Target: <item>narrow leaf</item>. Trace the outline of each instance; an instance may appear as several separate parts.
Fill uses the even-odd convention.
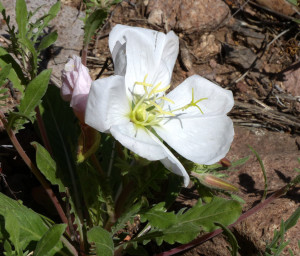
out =
[[[233,256],[237,256],[237,253],[239,248],[238,243],[236,238],[229,228],[228,228],[224,225],[220,223],[215,223],[216,226],[220,226],[223,230],[223,232],[226,236],[232,248],[230,250],[231,255]]]
[[[50,78],[51,72],[52,71],[48,69],[43,71],[34,79],[29,83],[26,89],[24,97],[21,102],[20,104],[19,111],[25,115],[29,115],[34,111],[35,107],[39,105],[41,101],[41,99],[44,95],[46,92]]]
[[[22,70],[18,64],[13,58],[4,48],[0,47],[0,67],[3,68],[7,65],[10,64],[12,65],[12,68],[9,73],[8,78],[13,84],[14,88],[18,89],[23,95],[24,87],[21,83],[25,83],[25,79]]]
[[[32,55],[30,59],[31,61],[32,68],[36,73],[37,69],[37,65],[38,55],[36,50],[34,46],[34,43],[30,40],[28,38],[24,37],[25,38],[22,38],[18,41],[22,44],[30,51],[31,55]]]
[[[43,38],[40,43],[38,47],[38,51],[41,51],[47,48],[53,44],[57,39],[58,35],[56,31],[53,32],[44,37]]]
[[[3,13],[1,12],[6,9],[4,7],[1,1],[0,3],[0,12]]]
[[[17,0],[16,3],[16,21],[18,25],[19,32],[20,38],[25,38],[26,34],[26,27],[28,22],[27,17],[28,15],[27,8],[25,0]]]
[[[44,23],[42,24],[44,24],[43,28],[48,25],[49,22],[54,18],[55,18],[58,13],[60,9],[61,4],[60,1],[56,1],[58,2],[56,3],[52,6],[51,7],[48,13],[48,16],[44,19]]]
[[[60,178],[56,176],[58,175],[56,164],[54,160],[52,158],[49,153],[43,146],[36,142],[32,142],[31,144],[35,147],[36,151],[36,159],[37,165],[39,169],[45,177],[49,180],[52,185],[58,185],[59,187],[59,191],[61,192],[65,192],[65,187],[62,182]]]
[[[96,255],[99,256],[113,256],[114,254],[114,246],[112,238],[110,233],[104,229],[98,226],[96,227],[94,227],[90,230],[89,230],[87,234],[89,243],[93,243],[96,249]]]
[[[290,217],[286,220],[284,224],[285,228],[285,232],[286,231],[296,225],[298,220],[300,216],[300,207],[298,207]]]
[[[62,100],[60,94],[60,90],[56,87],[51,85],[48,89],[41,105],[39,106],[42,117],[45,124],[46,131],[52,148],[56,150],[53,153],[53,158],[58,166],[64,168],[64,170],[56,170],[59,171],[63,171],[62,175],[66,175],[70,172],[75,173],[73,162],[74,163],[73,156],[77,149],[77,143],[79,132],[79,128],[73,113],[72,108],[70,108],[69,103]],[[67,176],[67,180],[71,180],[71,176]]]
[[[263,162],[261,158],[257,152],[249,145],[248,146],[252,152],[253,152],[257,159],[260,165],[261,169],[263,173],[264,181],[264,192],[262,198],[263,201],[265,199],[267,194],[268,184],[266,173]]]
[[[98,9],[92,13],[88,18],[86,21],[84,28],[84,45],[88,45],[92,37],[95,32],[103,23],[107,16],[107,12],[104,10],[102,9]]]
[[[39,242],[38,242],[35,250],[33,255],[36,256],[48,256],[53,255],[59,251],[62,247],[62,245],[60,241],[60,239],[63,234],[65,230],[67,225],[65,224],[57,224],[53,226],[43,235],[43,236]]]
[[[61,4],[60,1],[57,1],[50,9],[47,15],[46,15],[39,20],[38,26],[38,30],[33,40],[35,42],[40,34],[53,18],[55,18],[60,9]],[[42,22],[42,25],[39,23]]]
[[[10,72],[12,66],[13,65],[9,64],[7,65],[6,65],[1,69],[0,74],[0,86],[4,83]]]

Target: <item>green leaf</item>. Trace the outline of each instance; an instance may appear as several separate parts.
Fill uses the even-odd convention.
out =
[[[35,250],[33,255],[36,256],[51,256],[58,252],[62,247],[62,243],[60,241],[61,236],[62,236],[65,230],[67,225],[65,224],[57,224],[53,226],[52,226],[43,236],[39,242],[38,242]]]
[[[180,216],[180,222],[183,223],[191,222],[201,226],[204,231],[210,232],[216,229],[214,222],[219,222],[226,226],[233,223],[240,215],[241,211],[241,207],[239,203],[233,200],[227,200],[223,198],[218,197],[214,197],[210,204],[203,205],[199,202],[192,208],[184,214]]]
[[[284,241],[284,236],[287,230],[291,228],[296,225],[298,220],[300,216],[300,207],[298,207],[294,212],[285,222],[281,221],[280,229],[279,231],[275,230],[274,235],[272,240],[268,245],[267,243],[265,255],[277,255],[279,256],[282,250],[288,245],[289,241],[285,242]]]
[[[114,234],[121,229],[125,227],[125,226],[128,221],[132,222],[134,218],[141,208],[142,206],[142,202],[137,202],[139,203],[134,204],[128,211],[124,213],[119,217],[117,221],[111,229],[111,233]]]
[[[3,68],[7,65],[10,64],[12,65],[12,68],[9,73],[8,78],[13,84],[14,88],[18,89],[23,95],[24,87],[25,89],[24,85],[21,84],[24,83],[25,83],[25,80],[22,70],[18,64],[13,58],[4,48],[0,47],[0,67]]]
[[[55,18],[59,11],[61,6],[61,2],[60,1],[56,1],[58,2],[56,3],[52,6],[51,7],[49,11],[47,16],[45,18],[43,22],[43,28],[47,26],[50,21],[54,18]]]
[[[5,228],[6,231],[9,235],[14,237],[14,243],[18,243],[19,246],[25,248],[34,241],[39,241],[44,234],[48,229],[41,217],[36,213],[30,209],[22,205],[18,202],[8,197],[1,193],[0,194],[0,213],[3,217],[5,222]],[[18,232],[19,234],[15,231],[17,226],[19,230]],[[16,248],[17,245],[18,244],[14,244]],[[8,224],[6,224],[6,221],[8,221]]]
[[[49,23],[53,18],[55,18],[60,9],[61,4],[59,0],[58,2],[53,5],[50,9],[47,15],[46,15],[42,17],[37,21],[39,23],[37,24],[38,30],[35,34],[35,37],[33,39],[34,43],[40,35],[41,33],[44,29]],[[41,23],[43,24],[40,24]]]
[[[35,78],[29,83],[26,89],[24,97],[21,101],[19,108],[19,111],[23,114],[27,116],[31,116],[34,111],[35,107],[39,105],[41,101],[41,99],[44,95],[46,92],[50,78],[51,74],[51,70],[47,69],[49,70],[44,70]],[[33,121],[33,117],[31,120]]]
[[[226,236],[232,248],[230,249],[229,249],[232,256],[237,256],[238,250],[239,248],[238,243],[235,236],[234,235],[229,228],[228,228],[222,224],[220,223],[215,223],[216,226],[220,226],[223,230],[223,232]]]
[[[9,238],[12,243],[15,247],[16,251],[18,251],[23,248],[23,246],[22,241],[19,240],[20,234],[20,227],[17,225],[16,224],[18,221],[16,217],[12,214],[6,213],[5,216],[5,229],[9,231]]]
[[[147,220],[151,223],[151,225],[156,227],[163,228],[161,229],[167,228],[175,224],[177,219],[175,214],[173,213],[175,212],[166,212],[166,210],[164,207],[164,202],[162,202],[158,204],[154,206],[154,207],[143,214],[141,214],[141,221],[144,222]]]
[[[297,6],[298,3],[297,0],[287,0],[287,1],[296,6]]]
[[[3,245],[4,251],[6,256],[13,256],[14,254],[12,250],[11,244],[7,241],[9,240],[5,240]]]
[[[268,186],[268,182],[266,173],[263,162],[261,158],[257,152],[256,152],[254,148],[252,148],[249,144],[248,146],[252,152],[253,152],[257,159],[260,165],[261,169],[263,173],[264,181],[264,192],[262,198],[263,201],[266,198]]]
[[[44,97],[42,102],[39,106],[40,112],[45,125],[46,130],[51,147],[53,149],[53,153],[52,157],[56,164],[56,176],[61,180],[65,187],[69,187],[71,196],[68,199],[71,206],[71,213],[75,213],[75,219],[79,227],[80,223],[75,206],[80,206],[79,204],[81,199],[80,196],[81,191],[78,182],[79,182],[74,158],[77,150],[77,142],[79,135],[79,129],[78,122],[68,102],[62,101],[60,94],[60,89],[53,85],[50,85]]]
[[[59,177],[57,177],[58,174],[56,164],[54,160],[52,158],[49,153],[43,146],[36,142],[32,142],[31,145],[35,146],[36,152],[36,160],[37,166],[44,176],[49,180],[52,185],[58,185],[59,187],[59,191],[61,192],[65,192],[65,187],[62,181]]]
[[[16,3],[16,21],[18,25],[19,33],[20,38],[25,38],[27,30],[26,25],[27,27],[28,19],[27,21],[28,13],[27,8],[25,0],[17,0]]]
[[[38,47],[38,51],[41,51],[47,48],[53,44],[57,39],[58,35],[56,31],[53,32],[44,37],[43,38],[40,43]]]
[[[285,228],[286,231],[291,228],[297,224],[298,220],[300,217],[300,207],[298,207],[294,212],[288,219],[289,220],[286,220],[284,224]]]
[[[210,232],[216,229],[218,227],[213,223],[217,222],[226,226],[233,223],[240,215],[241,211],[241,207],[239,203],[233,200],[227,200],[223,198],[215,197],[209,204],[202,205],[200,201],[192,208],[187,211],[183,214],[180,211],[176,216],[175,223],[173,217],[170,217],[170,213],[164,212],[162,207],[160,214],[161,216],[158,217],[159,208],[156,208],[156,215],[152,215],[149,220],[150,225],[155,228],[152,231],[154,234],[149,233],[145,236],[139,238],[138,240],[147,239],[155,234],[158,230],[156,240],[159,245],[164,241],[172,244],[176,242],[183,243],[187,243],[194,239],[201,231],[205,231]],[[141,220],[145,221],[147,215],[143,214],[141,216]],[[153,211],[151,208],[149,211]],[[161,223],[163,219],[164,223]]]
[[[9,64],[7,65],[6,65],[1,69],[0,74],[0,86],[3,85],[10,72],[12,66],[13,65]]]
[[[86,21],[84,28],[84,45],[88,45],[92,37],[95,32],[103,23],[107,16],[107,12],[105,10],[101,9],[97,9],[90,15]]]
[[[249,160],[250,156],[246,156],[246,157],[239,159],[231,163],[233,164],[230,166],[230,170],[231,169],[234,167],[239,166],[244,164]]]
[[[74,172],[74,156],[76,152],[77,148],[77,142],[79,135],[79,128],[76,117],[75,117],[71,107],[68,105],[71,103],[63,101],[60,95],[60,90],[56,86],[50,85],[43,99],[43,101],[39,107],[45,126],[46,130],[52,149],[56,149],[53,152],[53,158],[59,168],[64,168],[63,172],[66,174],[69,168],[73,168],[70,171]],[[70,180],[70,177],[66,178]]]
[[[0,3],[0,12],[3,13],[1,12],[6,9],[4,7],[1,1]]]
[[[28,38],[24,37],[25,38],[20,38],[19,42],[22,44],[29,50],[32,55],[32,57],[30,59],[32,67],[31,68],[34,72],[35,75],[37,71],[37,65],[38,55],[36,50],[34,46],[34,43],[30,40]]]
[[[88,231],[87,235],[89,243],[93,243],[95,247],[97,256],[113,256],[114,254],[114,246],[112,238],[110,233],[104,229],[98,226],[99,227],[94,227],[90,230]]]

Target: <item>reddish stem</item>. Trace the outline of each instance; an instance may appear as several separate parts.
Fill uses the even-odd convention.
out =
[[[82,50],[82,52],[81,61],[84,66],[86,66],[87,62],[87,48],[89,47],[85,46],[84,46]]]
[[[23,149],[19,142],[14,133],[11,129],[6,129],[9,137],[14,146],[23,160],[41,184],[50,198],[56,209],[60,217],[63,222],[64,223],[68,224],[68,222],[65,214],[59,202],[49,184],[47,181],[34,164]],[[3,113],[0,110],[0,117],[5,126],[7,125],[7,122]],[[67,232],[70,236],[70,232],[68,226],[67,228]]]
[[[35,109],[36,113],[37,122],[39,129],[43,142],[44,145],[47,150],[50,154],[52,157],[52,150],[47,134],[44,123],[41,116],[40,111],[38,105]]]

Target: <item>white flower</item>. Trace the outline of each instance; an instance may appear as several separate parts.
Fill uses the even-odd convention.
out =
[[[225,156],[229,149],[234,133],[232,121],[226,115],[231,109],[234,103],[232,93],[197,75],[190,77],[168,94],[166,92],[170,85],[172,71],[178,54],[179,45],[178,38],[172,31],[167,34],[147,29],[117,25],[112,30],[109,37],[109,45],[114,61],[116,75],[94,81],[92,85],[88,100],[85,120],[87,124],[102,132],[109,132],[123,145],[142,157],[151,160],[160,160],[166,168],[179,175],[183,176],[185,187],[189,182],[189,177],[185,169],[179,161],[163,143],[161,139],[176,151],[184,157],[198,164],[213,164]]]

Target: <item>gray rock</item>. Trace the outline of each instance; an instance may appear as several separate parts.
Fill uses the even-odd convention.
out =
[[[47,68],[53,68],[52,74],[59,87],[60,82],[61,70],[63,69],[68,57],[74,54],[79,55],[82,47],[83,37],[83,21],[79,19],[85,15],[83,13],[78,11],[76,8],[68,6],[62,4],[61,9],[57,16],[50,24],[52,30],[57,30],[58,34],[58,38],[53,48],[54,54],[46,57],[50,58],[46,60],[47,64]],[[57,2],[56,0],[33,0],[29,1],[26,1],[28,11],[32,11],[41,6],[43,7],[34,15],[33,19],[40,17],[48,11],[51,6]],[[11,23],[16,25],[15,20],[15,5],[16,1],[7,0],[3,0],[2,2],[6,10],[7,15],[11,15]],[[7,34],[6,30],[6,26],[2,26],[0,30],[1,35]]]

